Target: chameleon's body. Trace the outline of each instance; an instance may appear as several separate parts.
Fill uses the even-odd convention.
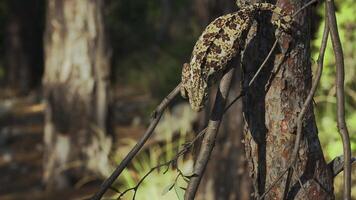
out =
[[[259,11],[266,10],[276,13],[279,17],[277,20],[272,20],[272,23],[282,28],[286,29],[291,19],[288,15],[284,14],[281,9],[272,4],[264,3],[257,3],[245,7],[234,13],[224,15],[216,19],[208,25],[196,43],[193,50],[190,62],[183,65],[182,76],[182,82],[181,93],[183,97],[188,97],[191,106],[193,110],[198,111],[203,108],[208,95],[208,90],[212,83],[216,81],[222,74],[228,61],[230,61],[244,47],[247,34],[253,22],[255,16]]]

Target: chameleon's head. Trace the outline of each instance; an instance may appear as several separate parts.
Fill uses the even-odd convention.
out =
[[[182,77],[182,84],[180,92],[181,92],[182,97],[187,98],[189,98],[189,102],[191,106],[191,108],[195,111],[201,111],[204,106],[208,96],[208,86],[207,81],[201,78],[197,78],[191,77],[195,75],[194,74],[191,70],[189,64],[185,63],[183,66]]]
[[[201,111],[204,107],[207,99],[208,97],[208,88],[207,84],[204,80],[200,79],[195,84],[197,85],[193,85],[189,92],[188,91],[189,101],[192,109],[197,112]]]

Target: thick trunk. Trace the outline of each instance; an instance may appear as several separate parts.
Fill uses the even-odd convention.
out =
[[[106,47],[102,15],[101,10],[103,5],[101,0],[82,1],[78,0],[48,0],[47,7],[47,19],[45,41],[45,74],[43,82],[47,106],[45,116],[45,143],[44,180],[50,188],[67,186],[71,178],[77,178],[80,170],[97,172],[102,170],[100,164],[108,164],[99,159],[104,159],[100,145],[109,145],[99,143],[109,141],[96,136],[106,134],[106,128],[108,97],[109,55]]]
[[[244,100],[245,136],[244,140],[250,175],[253,179],[253,184],[256,196],[262,195],[267,189],[288,166],[290,161],[296,135],[297,118],[311,86],[312,78],[310,59],[310,45],[311,29],[310,21],[311,9],[307,8],[295,18],[296,25],[292,37],[284,34],[279,41],[279,49],[257,79],[249,90]],[[265,199],[308,199],[332,199],[333,188],[332,175],[325,162],[317,134],[317,129],[313,112],[313,107],[311,104],[304,118],[303,136],[298,154],[298,158],[290,184],[289,191],[285,192],[287,174],[267,194]],[[244,76],[247,84],[269,51],[275,38],[274,30],[269,22],[271,16],[265,15],[258,19],[259,24],[256,35],[249,44],[245,52],[243,62],[246,68]],[[297,1],[279,0],[276,4],[288,12],[295,11],[309,1]],[[286,51],[290,52],[280,67],[277,66]],[[272,69],[276,70],[276,75],[271,74]]]

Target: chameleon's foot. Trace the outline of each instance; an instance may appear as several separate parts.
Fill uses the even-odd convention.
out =
[[[292,24],[293,20],[292,22],[292,17],[289,15],[285,15],[281,16],[277,19],[276,20],[272,20],[272,24],[274,24],[277,28],[278,29],[282,30],[283,32],[287,32],[291,30]]]

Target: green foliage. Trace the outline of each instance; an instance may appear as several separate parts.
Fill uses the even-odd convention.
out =
[[[164,8],[162,1],[155,0],[151,1],[145,1],[141,0],[137,1],[124,0],[122,1],[112,1],[106,12],[106,17],[107,25],[110,35],[110,39],[113,50],[114,66],[113,73],[115,81],[125,84],[133,85],[137,88],[153,94],[153,97],[160,99],[168,93],[180,80],[181,67],[184,62],[188,61],[193,45],[200,31],[197,24],[194,19],[190,16],[188,7],[190,1],[186,0],[180,1],[170,1],[169,8]],[[169,14],[165,13],[165,9]]]
[[[168,111],[163,115],[162,120],[156,129],[156,140],[161,141],[152,145],[143,152],[139,154],[129,167],[129,169],[125,169],[115,186],[121,192],[122,192],[131,187],[135,187],[139,180],[147,174],[151,169],[159,164],[164,163],[172,159],[181,148],[182,150],[184,144],[189,140],[188,135],[192,130],[191,124],[192,116],[194,116],[188,105],[179,109],[182,112],[180,117],[176,117]],[[137,192],[136,199],[143,200],[159,199],[166,200],[170,200],[183,199],[184,194],[184,190],[191,175],[193,160],[185,158],[186,159],[180,158],[174,167],[170,166],[164,166],[159,169],[152,172],[141,184]],[[135,142],[131,140],[126,140],[127,145],[121,145],[114,155],[114,159],[115,163],[119,163],[127,153],[135,144]],[[133,191],[132,191],[125,195],[123,199],[132,199]],[[117,198],[119,194],[118,194],[113,197]],[[178,137],[175,133],[179,133]]]
[[[321,80],[319,89],[315,98],[317,104],[316,108],[317,114],[317,121],[319,130],[319,134],[326,156],[329,160],[341,154],[342,154],[342,142],[337,130],[336,117],[335,77],[336,73],[335,68],[335,62],[331,42],[329,37],[328,45],[326,50],[323,75]],[[356,152],[356,139],[355,135],[356,129],[356,62],[356,14],[356,8],[353,0],[346,0],[344,1],[337,1],[337,16],[339,32],[344,51],[345,67],[345,75],[346,115],[346,120],[348,125],[351,138],[352,148],[353,152]],[[322,34],[324,26],[324,21],[320,26],[317,34],[317,38],[313,43],[314,47],[313,56],[314,60],[316,60],[318,55],[318,50],[320,46]],[[319,11],[324,20],[324,8],[320,8]]]
[[[177,170],[173,169],[167,169],[167,167],[162,167],[161,169],[153,171],[145,180],[140,186],[137,192],[136,199],[145,200],[157,199],[168,200],[173,200],[177,199],[176,195],[182,195],[180,190],[176,193],[176,187],[186,186],[186,182],[183,178],[179,178],[176,183],[175,180],[178,174]],[[165,152],[162,147],[158,145],[150,146],[148,151],[140,154],[137,159],[136,158],[129,170],[125,169],[121,178],[117,181],[121,184],[117,184],[115,187],[119,188],[120,193],[121,192],[128,188],[134,187],[141,178],[153,167],[165,161],[165,157],[169,154],[175,155],[177,146],[171,143],[171,147],[170,152]],[[192,161],[184,162],[180,159],[178,163],[179,168],[184,171],[190,171],[192,166]],[[125,195],[123,199],[132,199],[133,191]],[[180,142],[184,142],[184,140],[180,140]],[[175,187],[175,191],[171,190]],[[117,158],[117,161],[122,160]],[[115,197],[119,196],[117,194]]]

